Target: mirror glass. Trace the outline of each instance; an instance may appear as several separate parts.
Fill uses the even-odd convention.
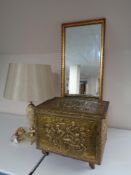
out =
[[[81,22],[66,23],[62,24],[62,69],[61,76],[62,74],[61,81],[61,92],[62,96],[69,95],[78,95],[91,96],[95,97],[102,98],[103,82],[103,60],[104,42],[105,20],[106,19],[95,19],[97,20],[79,21]]]

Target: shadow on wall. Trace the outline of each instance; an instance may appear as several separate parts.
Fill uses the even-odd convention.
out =
[[[54,88],[55,96],[60,96],[60,75],[58,73],[54,73],[53,71],[53,82],[54,80],[53,85],[54,83]]]

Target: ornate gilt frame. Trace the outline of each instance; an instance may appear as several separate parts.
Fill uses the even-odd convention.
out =
[[[99,88],[99,95],[98,97],[101,101],[103,97],[103,82],[104,66],[104,55],[105,39],[105,31],[106,19],[104,18],[102,18],[100,19],[87,20],[75,22],[63,23],[61,26],[61,96],[64,97],[65,95],[65,45],[66,31],[65,33],[66,28],[70,27],[81,26],[95,24],[101,24],[101,47],[100,64],[100,73],[99,78],[100,76],[99,85],[100,83]]]

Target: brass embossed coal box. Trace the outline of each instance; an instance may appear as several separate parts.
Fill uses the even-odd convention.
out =
[[[36,136],[36,140],[37,148],[40,149],[44,152],[52,152],[63,155],[69,157],[81,160],[88,161],[90,165],[93,169],[95,164],[101,164],[102,156],[107,136],[106,114],[109,102],[105,101],[100,101],[95,98],[79,97],[75,97],[57,97],[47,101],[35,107],[35,114]]]

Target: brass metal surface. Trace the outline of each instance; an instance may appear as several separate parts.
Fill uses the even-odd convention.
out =
[[[81,119],[81,121],[78,120],[80,119],[69,118],[71,119],[60,117],[56,117],[46,116],[46,115],[41,117],[44,118],[41,120],[43,124],[43,126],[38,129],[38,133],[41,139],[37,142],[39,142],[39,148],[48,151],[55,152],[60,154],[64,154],[66,156],[77,158],[79,157],[79,159],[83,160],[92,159],[90,160],[95,160],[96,148],[96,141],[95,137],[97,132],[97,122],[95,121],[89,121],[86,119]]]
[[[79,97],[57,97],[41,104],[35,107],[35,114],[36,136],[36,140],[37,148],[47,152],[52,152],[73,158],[90,162],[90,163],[99,164],[101,163],[104,147],[106,140],[106,132],[107,127],[106,122],[106,113],[108,106],[108,102],[100,102],[95,99],[90,99]]]
[[[66,29],[70,27],[84,26],[87,25],[101,24],[101,40],[100,57],[100,62],[99,79],[99,93],[98,98],[102,100],[103,96],[103,82],[104,66],[104,55],[105,39],[105,28],[106,22],[105,18],[103,18],[99,19],[87,20],[75,22],[63,23],[61,27],[61,96],[63,97],[67,95],[66,93],[65,95],[65,50],[66,34]]]

